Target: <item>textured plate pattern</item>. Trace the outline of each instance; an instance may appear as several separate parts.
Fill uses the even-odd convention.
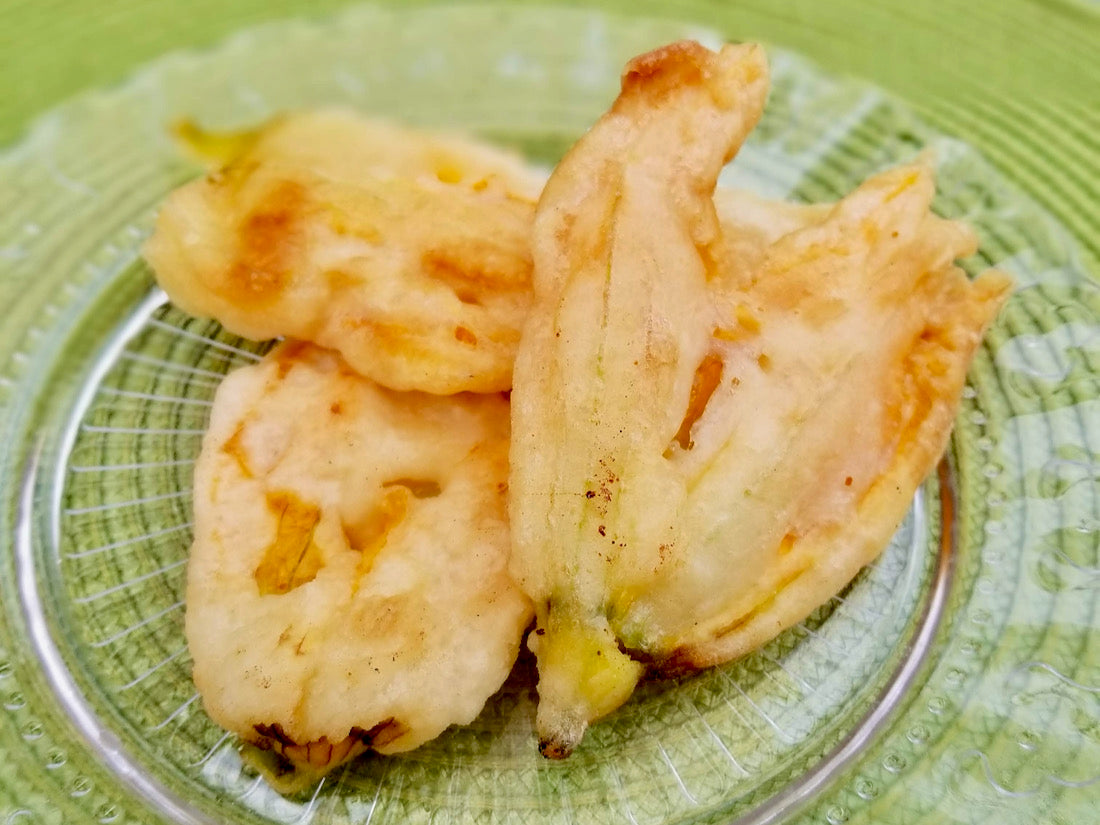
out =
[[[1100,420],[1097,381],[1100,297],[1089,276],[1090,258],[1060,224],[1007,184],[970,147],[944,138],[871,86],[833,79],[785,52],[772,52],[775,86],[766,118],[729,178],[766,194],[810,199],[835,198],[871,171],[931,145],[941,166],[940,212],[972,221],[982,234],[982,252],[967,268],[997,263],[1015,274],[1021,286],[976,363],[953,446],[959,499],[956,570],[930,657],[885,730],[856,743],[856,756],[794,810],[807,776],[870,712],[914,637],[934,570],[941,511],[933,484],[882,560],[809,620],[748,659],[672,686],[650,686],[593,734],[569,763],[547,763],[533,752],[530,662],[523,663],[478,721],[402,758],[364,760],[295,800],[281,800],[242,764],[233,742],[207,720],[191,687],[181,629],[181,588],[189,530],[189,476],[215,386],[226,370],[254,359],[261,348],[160,304],[137,254],[155,205],[167,190],[193,173],[164,138],[164,123],[185,114],[219,127],[246,124],[284,107],[336,100],[426,124],[464,127],[515,145],[538,161],[551,162],[606,105],[625,57],[684,33],[716,42],[714,32],[662,22],[563,10],[431,9],[398,13],[362,8],[329,22],[272,25],[238,37],[211,53],[162,60],[123,88],[81,99],[41,123],[27,143],[0,159],[0,296],[10,308],[0,332],[4,507],[0,514],[0,749],[0,822],[42,821],[589,822],[655,823],[798,817],[827,822],[1088,821],[1100,784],[1100,683],[1095,619],[1100,519],[1094,451]]]
[[[538,756],[534,740],[531,662],[524,662],[480,720],[404,757],[363,762],[343,773],[331,794],[333,821],[355,821],[350,809],[379,793],[383,810],[397,822],[446,806],[457,823],[492,812],[499,821],[560,822],[557,805],[530,812],[531,799],[558,794],[575,810],[593,805],[586,818],[600,819],[611,787],[638,821],[663,822],[686,811],[713,809],[756,790],[790,763],[800,764],[838,729],[834,719],[865,697],[908,634],[936,553],[927,544],[937,540],[922,498],[885,557],[831,604],[754,656],[673,686],[650,685],[622,711],[593,729],[581,752],[566,763],[550,763]],[[196,783],[210,783],[237,797],[242,808],[267,812],[275,797],[241,764],[233,742],[204,717],[190,680],[181,626],[183,577],[190,526],[190,474],[218,379],[227,369],[254,361],[257,347],[227,336],[213,324],[190,319],[171,307],[158,307],[121,349],[107,355],[112,363],[79,421],[68,463],[60,512],[60,566],[56,569],[57,623],[78,631],[65,641],[89,678],[84,694],[103,697],[97,714],[117,713],[135,733],[135,763],[149,773],[163,772],[162,760]],[[500,786],[525,792],[501,795]]]

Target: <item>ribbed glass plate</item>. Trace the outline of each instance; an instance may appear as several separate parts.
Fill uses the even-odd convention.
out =
[[[0,159],[0,399],[6,408],[0,431],[0,594],[0,822],[629,823],[845,821],[866,823],[1092,821],[1100,788],[1100,690],[1095,609],[1100,578],[1100,496],[1094,446],[1100,439],[1100,298],[1071,236],[965,145],[942,137],[874,87],[828,76],[795,55],[772,49],[773,89],[766,117],[724,180],[772,197],[834,199],[875,170],[931,147],[941,172],[937,211],[975,224],[983,242],[968,271],[996,264],[1016,276],[1019,288],[975,361],[948,460],[924,488],[885,555],[806,621],[744,660],[676,682],[647,685],[620,711],[594,727],[577,754],[565,762],[545,762],[534,748],[532,663],[525,657],[477,721],[402,757],[363,759],[292,799],[280,798],[241,760],[236,741],[209,722],[193,689],[182,631],[184,573],[190,534],[190,476],[214,392],[223,374],[265,350],[168,306],[138,254],[158,201],[194,173],[167,137],[166,124],[184,115],[214,127],[246,126],[285,108],[340,102],[416,124],[462,128],[516,148],[549,166],[608,105],[627,57],[680,36],[718,43],[720,34],[685,25],[576,10],[472,7],[391,11],[361,7],[330,21],[283,23],[253,29],[208,53],[165,57],[120,88],[82,97],[39,123],[26,142]]]

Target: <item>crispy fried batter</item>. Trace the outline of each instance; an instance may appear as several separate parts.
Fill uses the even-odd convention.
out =
[[[943,452],[970,358],[1011,286],[1003,275],[988,272],[972,284],[952,262],[975,248],[972,232],[929,213],[934,182],[923,163],[879,174],[837,205],[788,209],[717,197],[746,220],[718,222],[712,195],[718,170],[757,121],[766,89],[766,67],[759,47],[726,47],[718,54],[681,42],[632,61],[612,110],[576,145],[550,178],[536,214],[533,242],[536,301],[524,330],[514,374],[512,468],[513,569],[535,602],[539,633],[530,637],[539,665],[538,729],[546,755],[565,756],[578,744],[587,724],[625,701],[648,665],[679,670],[724,662],[767,641],[833,595],[887,544],[919,484]]]
[[[306,344],[277,348],[260,363],[234,372],[220,387],[195,475],[195,536],[188,573],[186,628],[196,682],[208,712],[218,723],[313,775],[327,770],[369,748],[384,753],[409,750],[452,724],[470,722],[509,672],[530,614],[530,605],[506,571],[509,542],[504,491],[507,471],[508,405],[499,395],[440,397],[388,391],[350,371],[337,355]]]
[[[180,188],[166,200],[144,254],[172,300],[191,314],[216,318],[231,331],[255,339],[297,337],[337,349],[358,372],[392,388],[442,393],[507,390],[520,326],[529,304],[529,230],[541,179],[508,153],[459,138],[440,137],[363,119],[337,110],[282,117],[246,139],[216,142],[220,152],[242,151],[224,168]]]
[[[630,695],[644,668],[621,651],[606,609],[635,576],[649,576],[669,547],[680,547],[674,515],[686,495],[678,478],[668,472],[663,454],[683,422],[697,366],[707,354],[713,323],[706,283],[721,276],[728,258],[711,196],[719,171],[760,117],[767,89],[765,60],[759,46],[728,46],[717,55],[694,43],[679,43],[633,60],[624,73],[623,92],[610,110],[563,159],[547,183],[537,213],[533,239],[535,306],[525,326],[514,373],[512,468],[513,567],[535,602],[540,635],[530,637],[539,663],[538,732],[553,755],[566,755],[579,741],[588,722],[614,709]]]

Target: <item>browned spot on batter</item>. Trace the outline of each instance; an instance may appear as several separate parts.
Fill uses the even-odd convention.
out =
[[[681,424],[674,438],[674,442],[683,450],[689,450],[694,446],[690,436],[692,428],[703,414],[710,399],[721,381],[723,361],[716,354],[708,354],[697,367],[693,381],[688,406]]]
[[[248,457],[247,452],[242,441],[243,432],[245,424],[241,422],[234,431],[230,438],[226,440],[222,446],[221,450],[235,459],[242,474],[247,478],[252,478],[253,474],[248,462]]]
[[[401,722],[391,717],[386,720],[375,725],[367,731],[361,733],[363,739],[367,741],[374,747],[383,747],[391,743],[406,733],[409,729]]]
[[[794,545],[797,539],[796,533],[788,532],[783,537],[777,549],[777,554],[781,556],[790,552]]]
[[[267,549],[254,574],[261,595],[284,594],[314,579],[323,566],[322,550],[313,542],[314,531],[320,519],[320,508],[303,502],[292,492],[267,493],[267,507],[275,513],[278,520],[275,539]]]
[[[705,47],[692,41],[678,41],[633,58],[626,66],[621,79],[622,94],[613,109],[618,108],[620,101],[631,95],[642,94],[652,98],[659,99],[684,87],[702,85],[705,77],[703,68],[713,56]]]
[[[330,405],[330,412],[334,415],[341,415],[343,412],[343,406],[340,401],[336,401]]]
[[[291,280],[293,259],[297,248],[302,244],[301,220],[306,207],[306,193],[301,185],[291,181],[279,181],[256,208],[242,220],[238,228],[237,255],[225,278],[226,297],[243,306],[256,307],[269,304],[280,297]]]
[[[307,342],[296,340],[288,340],[278,348],[274,355],[277,366],[277,375],[280,381],[286,377],[310,346]]]
[[[481,301],[478,295],[472,291],[461,289],[456,289],[455,294],[459,301],[465,304],[475,306],[481,306]]]
[[[413,332],[406,327],[399,324],[382,322],[373,319],[360,317],[346,319],[343,323],[349,331],[362,333],[369,337],[371,347],[380,351],[405,357],[422,355],[423,351],[416,346],[416,338]]]
[[[929,325],[918,335],[893,368],[891,374],[881,395],[885,412],[883,438],[886,444],[907,445],[913,443],[919,430],[932,413],[938,398],[942,398],[950,380],[950,365],[953,351],[958,346],[949,328]]]
[[[475,347],[477,343],[477,336],[470,330],[463,326],[456,326],[454,330],[454,335],[455,339],[461,342]]]
[[[431,277],[449,285],[453,290],[482,295],[493,289],[525,289],[530,283],[532,263],[527,243],[509,245],[485,239],[471,237],[451,241],[446,248],[429,249],[422,254],[421,263],[425,273]]]
[[[771,365],[771,359],[767,354],[761,353],[756,360],[762,371],[769,372]]]

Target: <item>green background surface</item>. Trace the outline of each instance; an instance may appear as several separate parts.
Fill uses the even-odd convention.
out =
[[[799,51],[832,70],[863,77],[906,100],[933,125],[972,144],[1051,211],[1084,242],[1095,262],[1100,259],[1100,12],[1100,4],[1086,0],[751,0],[676,2],[653,0],[605,0],[584,5],[706,23],[740,39],[760,39]],[[0,5],[0,145],[17,141],[35,115],[82,89],[120,82],[141,64],[171,49],[210,47],[234,31],[263,21],[292,16],[324,16],[350,4],[343,0],[146,0],[4,0]]]

